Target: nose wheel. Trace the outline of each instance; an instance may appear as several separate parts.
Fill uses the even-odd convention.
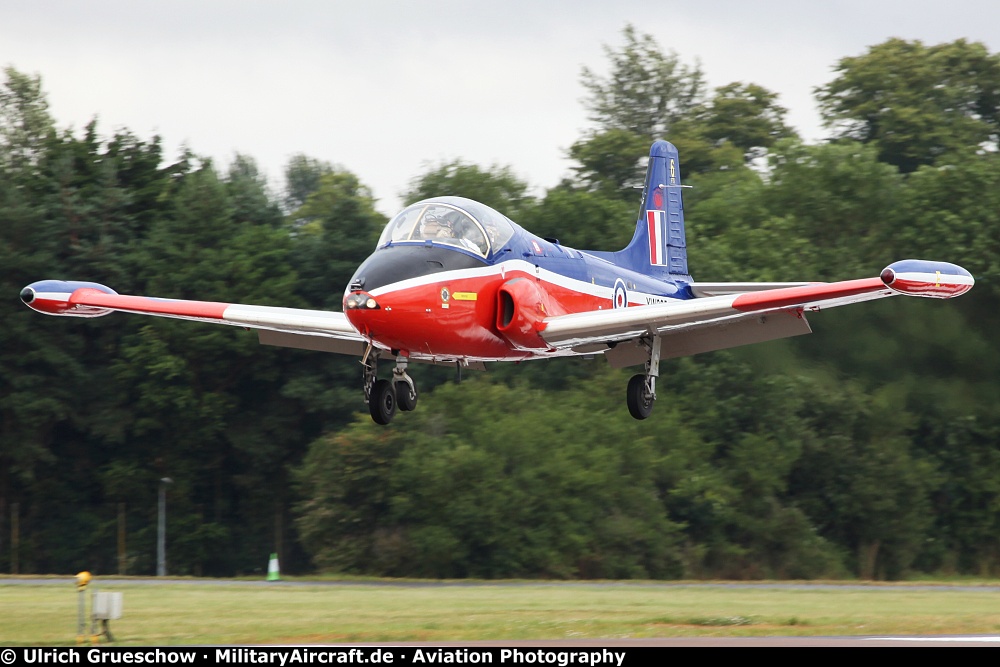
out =
[[[397,356],[396,365],[393,370],[393,383],[399,409],[403,411],[411,411],[415,409],[417,402],[417,392],[414,381],[406,372],[408,361],[406,357],[401,356]]]
[[[409,360],[401,355],[397,357],[391,380],[377,378],[377,368],[379,353],[370,343],[361,361],[363,368],[363,382],[365,398],[373,421],[381,425],[386,425],[390,423],[398,410],[411,411],[417,406],[417,392],[414,381],[405,371]]]

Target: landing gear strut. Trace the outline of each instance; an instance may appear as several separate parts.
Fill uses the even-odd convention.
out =
[[[377,379],[377,369],[380,353],[370,342],[361,360],[363,368],[363,381],[364,395],[373,421],[381,425],[389,425],[398,410],[409,411],[416,407],[417,399],[417,392],[413,379],[405,372],[409,360],[401,354],[397,357],[391,380]]]
[[[416,408],[417,398],[417,392],[414,381],[406,372],[408,360],[405,356],[398,355],[396,359],[396,365],[393,370],[393,378],[392,380],[399,408],[404,411],[411,411]]]
[[[636,419],[641,420],[646,419],[651,413],[656,396],[655,385],[659,372],[660,350],[660,337],[654,334],[652,337],[642,339],[642,343],[649,353],[649,357],[645,364],[645,374],[634,375],[630,380],[627,387],[627,403],[630,414]]]

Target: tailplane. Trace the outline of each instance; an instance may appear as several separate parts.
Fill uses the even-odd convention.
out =
[[[624,250],[614,253],[616,262],[638,272],[669,280],[691,281],[688,269],[685,232],[678,151],[674,145],[666,141],[658,140],[651,145],[640,212],[633,239]]]

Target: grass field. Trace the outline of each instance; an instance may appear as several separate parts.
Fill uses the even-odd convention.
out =
[[[1000,634],[1000,592],[995,588],[929,590],[902,586],[838,587],[803,589],[621,583],[530,583],[427,586],[402,583],[317,585],[184,583],[100,585],[100,590],[123,592],[124,616],[110,625],[119,645],[347,643],[474,640],[620,638],[695,636],[789,636],[956,634]],[[0,646],[75,645],[78,595],[73,584],[13,585],[0,578]]]

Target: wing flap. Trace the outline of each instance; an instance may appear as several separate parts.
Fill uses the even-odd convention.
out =
[[[258,334],[259,344],[272,346],[340,354],[360,357],[365,353],[366,342],[362,339],[349,339],[298,332],[279,331],[271,329],[259,329]]]
[[[669,331],[663,336],[660,348],[661,359],[674,358],[796,336],[811,333],[811,328],[805,316],[798,313],[780,311],[769,314],[743,317],[700,326],[687,327]],[[617,343],[603,351],[612,367],[619,368],[643,364],[648,358],[649,350],[638,338]]]
[[[697,354],[704,352],[792,337],[811,333],[811,328],[805,316],[796,312],[779,311],[766,314],[723,321],[719,325],[684,329],[665,336],[665,345],[661,345],[661,358],[672,358]]]

